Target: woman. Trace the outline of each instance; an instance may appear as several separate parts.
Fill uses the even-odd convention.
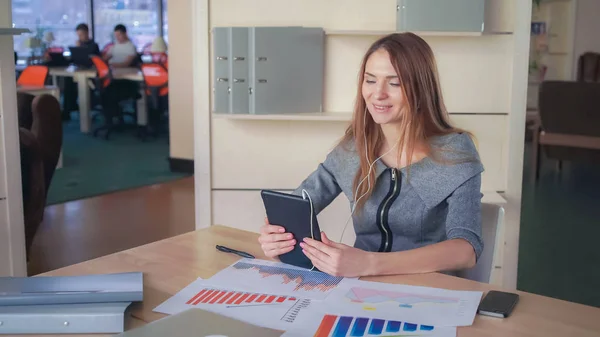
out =
[[[388,35],[375,42],[363,58],[353,120],[340,144],[328,154],[327,158],[301,185],[294,193],[308,192],[317,214],[342,192],[351,200],[352,215],[356,236],[354,247],[334,242],[323,232],[321,242],[307,238],[300,244],[304,253],[320,271],[337,276],[354,277],[375,275],[419,273],[465,269],[474,266],[483,248],[481,233],[481,175],[483,168],[476,149],[468,133],[451,126],[443,101],[433,52],[424,40],[411,33]],[[281,227],[270,225],[266,219],[259,240],[265,255],[275,257],[292,250],[297,241]]]

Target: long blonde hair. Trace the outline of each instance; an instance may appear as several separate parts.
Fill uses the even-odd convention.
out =
[[[366,103],[362,95],[362,87],[367,60],[375,52],[382,49],[387,51],[391,62],[399,78],[400,84],[406,103],[399,128],[403,136],[397,145],[398,153],[406,149],[407,166],[411,166],[416,144],[425,144],[424,150],[426,155],[433,156],[432,148],[427,140],[431,137],[466,131],[454,127],[450,124],[448,113],[444,104],[434,55],[429,45],[420,37],[412,33],[395,33],[381,38],[372,44],[362,59],[352,122],[340,143],[344,145],[354,141],[356,153],[360,156],[360,167],[354,179],[353,189],[360,198],[354,207],[359,210],[372,193],[374,184],[360,183],[366,180],[368,175],[371,182],[375,181],[375,169],[369,169],[370,164],[378,157],[378,153],[384,145],[384,136],[381,129],[374,121],[367,110]]]

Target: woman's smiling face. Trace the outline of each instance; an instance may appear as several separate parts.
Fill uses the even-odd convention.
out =
[[[394,124],[401,122],[402,113],[405,103],[405,99],[398,75],[395,70],[390,60],[389,53],[383,49],[379,49],[369,56],[365,66],[364,80],[362,84],[362,95],[366,103],[367,108],[373,119],[378,124]]]

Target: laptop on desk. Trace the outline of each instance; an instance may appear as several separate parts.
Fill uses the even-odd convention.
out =
[[[63,54],[62,52],[52,52],[48,53],[50,60],[45,64],[48,66],[55,67],[64,66],[68,66],[70,62],[69,61]]]
[[[76,66],[80,69],[87,69],[93,66],[92,61],[89,56],[94,54],[92,48],[85,46],[70,46],[69,49],[71,53],[71,64]]]

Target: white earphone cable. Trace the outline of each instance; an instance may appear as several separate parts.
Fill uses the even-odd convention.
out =
[[[368,154],[366,132],[364,132],[365,156],[369,165],[369,169],[367,174],[358,184],[354,194],[354,203],[352,206],[351,213],[346,222],[343,229],[339,242],[342,242],[343,238],[349,222],[352,217],[354,213],[356,208],[356,204],[366,195],[371,188],[371,182],[370,175],[373,168],[376,163],[382,158],[388,154],[392,151],[398,146],[398,142],[384,154],[380,156],[371,163],[369,160]],[[302,189],[302,195],[304,199],[308,198],[310,205],[310,223],[311,237],[314,241],[314,226],[313,222],[314,212],[314,208],[312,200],[308,192],[304,189]],[[364,193],[357,199],[356,196],[361,185],[364,183],[365,179],[367,180],[368,187],[366,192]],[[366,116],[367,112],[365,109],[364,118],[364,124],[366,129]],[[310,270],[314,270],[315,267],[314,264]]]
[[[302,195],[304,199],[308,198],[310,205],[310,225],[311,237],[314,241],[314,226],[313,222],[314,212],[314,208],[312,200],[308,192],[304,188],[302,191]],[[310,270],[314,270],[315,267],[314,264],[313,264]]]
[[[358,184],[354,194],[354,203],[351,209],[351,213],[346,222],[343,229],[339,242],[342,242],[343,238],[349,222],[352,217],[354,213],[356,208],[356,204],[370,191],[371,187],[370,174],[373,167],[381,158],[388,154],[398,146],[398,142],[395,142],[394,146],[384,154],[380,156],[371,163],[370,164],[368,153],[367,141],[366,132],[366,119],[367,111],[365,108],[364,117],[364,123],[365,131],[363,134],[364,138],[365,156],[366,159],[369,164],[369,169],[367,174]],[[368,187],[366,192],[364,193],[357,199],[356,196],[360,187],[366,178],[367,179]]]

